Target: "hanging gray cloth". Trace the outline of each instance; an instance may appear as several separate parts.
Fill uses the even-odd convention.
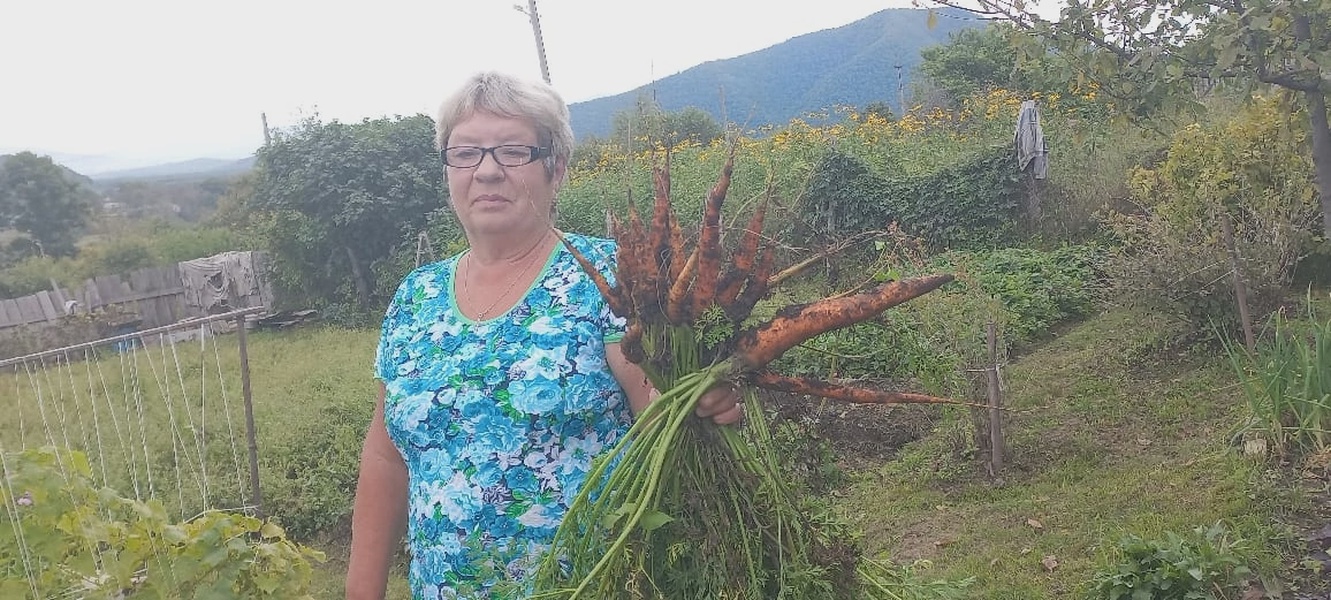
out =
[[[1048,172],[1048,150],[1041,127],[1039,111],[1034,100],[1027,100],[1022,103],[1015,132],[1015,142],[1018,158],[1019,170],[1025,172],[1029,167],[1034,178],[1040,180],[1046,179]]]
[[[253,268],[251,253],[233,251],[179,263],[186,304],[197,308],[204,314],[214,314],[245,307],[244,298],[255,295],[259,290],[259,280]]]

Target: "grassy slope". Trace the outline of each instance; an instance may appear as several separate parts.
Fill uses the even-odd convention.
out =
[[[1214,355],[1163,355],[1156,349],[1169,330],[1141,313],[1113,312],[1084,322],[1004,368],[1008,406],[1009,467],[997,483],[976,472],[961,418],[945,419],[934,433],[904,448],[893,461],[858,468],[839,503],[864,531],[866,549],[903,561],[925,557],[935,564],[925,575],[953,577],[978,576],[974,598],[1064,598],[1075,597],[1092,575],[1108,544],[1127,531],[1153,537],[1166,529],[1181,532],[1225,518],[1245,536],[1265,541],[1279,534],[1272,524],[1291,511],[1306,511],[1296,495],[1274,489],[1261,466],[1232,452],[1227,442],[1231,428],[1243,416],[1242,398],[1222,358]],[[311,514],[337,514],[350,500],[360,439],[372,405],[373,385],[370,373],[375,332],[309,329],[252,336],[250,354],[267,504],[325,505]],[[317,568],[314,597],[341,597],[348,538],[345,522],[331,523],[313,546],[327,552],[330,560]],[[395,576],[389,598],[408,598],[402,576]],[[1059,567],[1050,573],[1040,563],[1045,556],[1056,556]],[[222,366],[232,371],[235,359],[223,348]],[[4,427],[0,440],[14,434]],[[1027,523],[1039,520],[1042,532]]]
[[[865,549],[903,561],[928,558],[934,565],[923,574],[940,577],[979,577],[970,597],[988,599],[1076,598],[1119,535],[1130,532],[1152,537],[1167,531],[1182,532],[1223,519],[1249,539],[1268,541],[1281,537],[1274,523],[1286,512],[1303,509],[1296,497],[1273,489],[1260,464],[1231,452],[1229,433],[1244,413],[1242,396],[1223,357],[1201,353],[1170,355],[1158,349],[1171,333],[1165,323],[1128,311],[1116,311],[1088,320],[1006,367],[1003,373],[1008,406],[1008,468],[997,482],[977,473],[975,461],[960,451],[969,445],[961,419],[951,419],[880,467],[858,470],[840,503],[851,519],[863,529]],[[341,597],[347,537],[336,535],[317,545],[331,557],[318,576],[315,597]],[[401,576],[393,578],[389,599],[409,597]],[[308,357],[307,377],[331,367]],[[1055,556],[1059,566],[1050,573],[1040,561]],[[300,355],[298,341],[288,354]]]
[[[959,419],[904,449],[896,460],[879,469],[856,473],[843,507],[864,527],[866,550],[885,553],[897,560],[929,559],[935,576],[958,577],[977,575],[974,598],[1007,599],[1069,598],[1079,595],[1114,541],[1127,532],[1153,537],[1170,530],[1181,533],[1222,519],[1253,541],[1279,538],[1273,518],[1297,502],[1270,489],[1261,467],[1228,447],[1231,428],[1242,418],[1244,400],[1223,357],[1198,354],[1165,356],[1156,351],[1168,328],[1144,315],[1121,310],[1093,318],[1004,369],[1006,403],[1015,410],[1007,417],[1008,465],[1000,480],[992,481],[975,472],[972,461],[957,457]],[[1041,562],[1050,555],[1059,563],[1051,572]]]

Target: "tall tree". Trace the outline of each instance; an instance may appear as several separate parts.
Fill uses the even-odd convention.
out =
[[[352,299],[362,308],[369,308],[375,291],[373,266],[425,226],[429,213],[440,206],[443,198],[442,167],[433,145],[434,121],[428,115],[382,118],[351,124],[309,118],[288,131],[279,131],[259,153],[252,201],[246,203],[249,210],[261,212],[268,239],[284,272],[278,277],[290,285],[302,287],[318,299],[333,301]],[[349,278],[351,290],[342,289]]]
[[[4,158],[0,166],[0,226],[12,228],[28,236],[34,243],[40,253],[52,256],[68,256],[77,253],[76,243],[81,230],[91,215],[90,196],[72,179],[73,175],[58,165],[48,156],[39,156],[31,152],[21,152]]]
[[[1065,58],[1066,78],[1093,80],[1103,93],[1117,99],[1140,114],[1196,102],[1196,88],[1223,85],[1250,89],[1259,86],[1274,86],[1302,96],[1308,110],[1311,144],[1324,234],[1331,239],[1331,128],[1328,124],[1326,94],[1331,88],[1331,3],[1266,0],[1068,0],[1057,22],[1042,19],[1025,0],[935,0],[940,4],[1003,19],[1033,34],[1041,44],[1028,47],[1032,54],[1051,48]]]
[[[653,100],[643,97],[638,100],[634,109],[617,113],[613,119],[613,132],[609,138],[611,142],[623,145],[627,142],[630,150],[636,152],[645,150],[655,144],[674,145],[685,141],[705,145],[722,136],[724,132],[721,126],[706,112],[696,107],[687,107],[675,112],[665,111]]]
[[[1004,23],[993,23],[983,28],[969,28],[949,33],[949,42],[922,49],[920,70],[955,100],[989,89],[1000,88],[1021,92],[1040,91],[1064,91],[1052,88],[1043,76],[1043,63],[1035,61],[1019,61],[1014,49],[1012,37],[1018,32],[1012,25]],[[1060,84],[1054,87],[1065,88],[1065,81]]]

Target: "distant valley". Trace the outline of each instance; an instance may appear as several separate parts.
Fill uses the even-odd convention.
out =
[[[172,180],[205,177],[223,177],[243,173],[251,169],[256,161],[254,156],[240,159],[224,159],[202,158],[145,167],[102,172],[90,176],[96,183],[109,183],[126,180],[143,179]]]

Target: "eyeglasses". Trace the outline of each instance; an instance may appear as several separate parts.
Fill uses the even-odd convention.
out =
[[[454,146],[443,149],[441,153],[444,164],[456,168],[473,168],[479,166],[488,152],[497,164],[507,167],[516,167],[526,165],[549,155],[550,148],[525,145],[510,144],[491,147],[467,146]]]

